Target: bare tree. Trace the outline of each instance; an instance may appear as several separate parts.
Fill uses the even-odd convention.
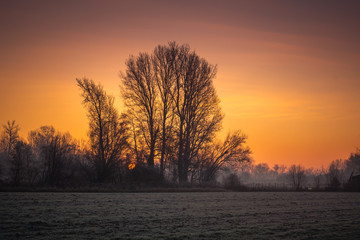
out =
[[[14,119],[12,122],[8,121],[6,125],[3,125],[3,128],[1,134],[1,138],[0,142],[2,150],[10,154],[13,152],[16,144],[19,139],[19,132],[20,128],[18,124],[17,125]]]
[[[179,182],[183,183],[188,181],[188,174],[189,168],[193,160],[204,145],[212,141],[216,132],[220,130],[222,120],[223,116],[219,106],[219,100],[216,94],[213,84],[213,80],[216,75],[216,67],[208,63],[205,59],[201,59],[195,52],[191,52],[187,44],[180,47],[179,59],[176,64],[176,77],[174,93],[172,97],[175,105],[174,109],[174,113],[176,117],[176,129],[178,145],[177,156]]]
[[[343,184],[344,180],[343,178],[345,170],[345,164],[343,160],[339,159],[332,161],[330,165],[326,174],[327,178],[328,186],[329,188],[335,190],[337,189]]]
[[[277,176],[278,176],[285,173],[286,171],[286,166],[284,165],[275,164],[273,167],[274,174]]]
[[[350,178],[350,176],[360,175],[360,149],[357,149],[357,151],[353,153],[352,152],[350,156],[345,162],[346,168],[347,178]]]
[[[155,48],[152,54],[140,53],[138,57],[131,56],[126,63],[126,72],[121,74],[122,81],[121,92],[126,105],[129,110],[128,116],[132,121],[134,137],[133,146],[138,159],[140,137],[145,141],[148,154],[148,166],[154,166],[155,158],[159,157],[160,173],[162,177],[167,166],[180,183],[187,182],[189,171],[198,171],[199,159],[205,156],[202,152],[205,146],[213,142],[216,133],[220,130],[223,117],[213,83],[216,73],[216,66],[209,64],[206,60],[201,58],[186,45],[179,45],[172,41],[168,45],[160,45]],[[226,157],[221,159],[214,160],[216,165],[227,162]]]
[[[124,118],[129,128],[129,136],[128,140],[130,152],[130,158],[132,158],[131,162],[134,163],[134,161],[136,166],[143,166],[147,160],[146,157],[146,143],[144,142],[144,138],[140,137],[142,136],[142,132],[136,125],[133,111],[130,110],[132,109],[128,109],[128,113],[124,114]]]
[[[159,129],[158,122],[158,92],[154,75],[154,70],[151,57],[148,53],[140,53],[138,57],[131,56],[126,63],[127,68],[125,73],[121,73],[122,85],[121,92],[126,106],[130,109],[133,114],[133,121],[135,125],[141,132],[148,149],[148,154],[147,163],[149,167],[154,167],[155,151]]]
[[[324,177],[324,173],[323,170],[319,169],[315,169],[312,171],[313,181],[315,189],[319,190],[321,186],[323,177]]]
[[[250,160],[249,155],[251,153],[249,148],[244,146],[246,142],[247,137],[240,132],[242,131],[236,131],[236,132],[228,134],[224,142],[220,144],[216,144],[207,146],[203,151],[209,153],[202,162],[200,168],[205,170],[201,174],[201,179],[206,182],[214,179],[216,174],[223,166],[228,165],[235,165],[242,162]]]
[[[63,184],[67,176],[67,172],[71,169],[75,153],[76,153],[76,145],[73,140],[70,134],[68,133],[63,134],[59,132],[57,132],[53,126],[41,126],[40,128],[29,132],[28,138],[38,162],[39,167],[41,176],[40,177],[40,183],[51,186],[59,186]],[[28,166],[30,171],[30,166]]]
[[[266,163],[261,163],[254,165],[252,169],[252,172],[256,178],[263,179],[270,173],[270,168],[268,164]]]
[[[160,138],[161,142],[160,151],[160,173],[162,177],[164,174],[164,170],[166,163],[165,164],[167,150],[169,145],[167,143],[171,137],[170,135],[173,134],[173,118],[174,120],[173,108],[174,106],[172,97],[174,94],[174,85],[176,77],[176,64],[178,60],[179,56],[180,49],[178,45],[174,42],[170,42],[168,46],[160,45],[155,48],[152,58],[153,60],[154,73],[155,79],[158,89],[160,101],[159,102],[159,106],[161,125],[160,123],[161,134]]]
[[[32,153],[31,146],[29,145],[25,142],[20,140],[16,144],[11,154],[10,168],[10,172],[11,182],[16,186],[18,186],[24,183],[28,184],[32,184],[34,179],[36,176],[36,171],[33,171],[34,169],[32,165],[33,161],[32,157]]]
[[[0,165],[2,178],[5,180],[10,178],[10,180],[17,185],[17,180],[14,179],[14,171],[20,172],[20,169],[14,169],[20,166],[13,157],[14,157],[16,144],[20,140],[19,133],[20,128],[18,124],[14,121],[7,121],[7,123],[3,125],[0,134]]]
[[[78,87],[82,90],[83,104],[88,109],[89,127],[89,135],[90,147],[88,156],[90,161],[92,162],[96,173],[96,181],[101,182],[105,182],[113,179],[115,170],[121,162],[122,155],[127,145],[127,128],[125,122],[120,120],[120,116],[114,106],[114,99],[112,96],[108,96],[101,85],[97,85],[92,80],[85,79],[76,79]]]
[[[288,172],[289,179],[291,182],[295,190],[300,190],[302,187],[304,183],[306,175],[305,174],[305,168],[300,165],[296,165],[294,164],[289,167]]]

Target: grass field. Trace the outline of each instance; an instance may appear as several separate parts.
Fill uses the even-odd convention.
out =
[[[302,192],[226,192],[150,193],[32,193],[0,193],[0,239],[360,239],[360,193]]]

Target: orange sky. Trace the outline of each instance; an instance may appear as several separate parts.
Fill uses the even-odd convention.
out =
[[[75,82],[75,78],[87,77],[102,83],[107,91],[115,96],[120,110],[119,83],[118,73],[125,70],[125,61],[129,55],[144,51],[150,52],[157,45],[174,40],[180,43],[187,43],[209,62],[218,65],[218,73],[215,84],[225,116],[222,137],[231,129],[242,129],[249,137],[248,142],[256,162],[266,162],[271,166],[275,163],[284,164],[299,163],[307,167],[327,166],[331,160],[347,157],[360,146],[360,45],[359,16],[360,4],[356,1],[339,2],[335,1],[241,1],[100,1],[85,1],[0,1],[0,123],[15,119],[20,125],[22,135],[26,136],[28,131],[47,124],[63,131],[68,131],[77,138],[86,138],[87,120]]]

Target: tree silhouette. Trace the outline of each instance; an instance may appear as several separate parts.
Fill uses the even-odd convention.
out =
[[[143,166],[147,160],[146,147],[145,148],[146,145],[144,141],[144,138],[140,137],[142,136],[142,131],[136,126],[135,121],[134,113],[133,113],[130,108],[127,113],[122,115],[129,129],[128,148],[129,146],[130,154],[130,158],[135,158],[135,162],[137,166],[138,165]],[[132,162],[134,162],[133,159]]]
[[[121,74],[122,82],[122,91],[121,91],[125,104],[129,109],[129,117],[132,117],[134,125],[141,133],[148,148],[148,154],[147,163],[149,167],[154,167],[155,150],[158,132],[159,132],[157,98],[158,93],[154,76],[154,71],[151,56],[146,53],[140,53],[138,57],[131,56],[126,63],[126,72]]]
[[[229,165],[251,160],[249,159],[250,149],[242,145],[246,142],[247,137],[239,131],[236,132],[228,134],[223,143],[220,144],[210,145],[203,149],[205,153],[209,153],[207,158],[203,159],[202,168],[204,168],[204,172],[202,174],[202,180],[206,182],[214,179],[216,174],[223,166],[227,164]]]
[[[112,96],[108,96],[101,85],[97,85],[92,80],[85,79],[76,79],[78,87],[82,90],[83,103],[88,110],[89,126],[89,137],[90,147],[88,157],[92,163],[96,173],[96,181],[101,182],[109,181],[113,179],[115,170],[121,162],[122,154],[126,148],[127,142],[127,128],[124,122],[120,120],[120,116],[114,106],[114,99]]]
[[[344,179],[343,178],[346,166],[344,161],[340,159],[338,159],[331,162],[327,172],[326,175],[327,177],[328,187],[333,190],[337,190],[341,185],[342,184]]]
[[[179,45],[171,41],[168,45],[160,45],[155,48],[152,54],[140,53],[138,57],[131,56],[126,63],[126,72],[121,74],[122,82],[122,94],[125,104],[128,108],[129,116],[133,118],[132,122],[135,126],[134,132],[140,131],[148,150],[148,166],[154,166],[155,156],[159,156],[160,172],[163,176],[166,158],[175,160],[177,173],[179,182],[187,182],[189,169],[192,165],[202,148],[213,141],[216,132],[220,129],[223,116],[219,106],[219,101],[213,83],[216,73],[216,66],[209,64],[206,60],[201,58],[186,45]]]
[[[155,79],[158,89],[160,101],[159,100],[160,108],[159,106],[161,124],[160,125],[161,133],[160,138],[161,142],[160,147],[160,173],[162,177],[164,175],[165,161],[169,154],[168,150],[170,145],[168,143],[171,139],[171,135],[174,134],[173,129],[174,116],[173,111],[174,106],[172,97],[174,94],[174,85],[176,78],[176,71],[177,61],[179,61],[179,53],[181,50],[179,46],[174,42],[170,42],[168,46],[158,45],[154,50],[152,58],[153,60],[154,73]]]
[[[170,151],[176,154],[177,171],[179,182],[186,182],[188,178],[188,172],[192,162],[197,156],[200,150],[208,143],[212,141],[216,132],[220,129],[223,116],[219,106],[219,101],[213,85],[213,80],[216,75],[216,66],[209,64],[206,60],[201,58],[186,45],[179,46],[174,41],[166,45],[156,47],[152,55],[141,53],[137,57],[131,56],[126,63],[126,74],[121,74],[122,82],[122,94],[125,104],[129,108],[137,129],[141,130],[148,149],[148,166],[154,166],[154,159],[157,154],[156,144],[159,139],[158,133],[161,131],[160,137],[161,141],[160,148],[160,171],[163,175],[166,150],[170,148],[169,139],[175,141]]]
[[[12,122],[8,121],[6,125],[3,125],[3,128],[1,134],[1,148],[6,152],[9,154],[11,154],[14,150],[16,144],[19,139],[19,132],[20,128],[18,124],[17,125],[14,119]]]
[[[350,174],[356,175],[360,175],[360,149],[357,149],[357,151],[353,153],[352,152],[350,156],[345,162],[346,168],[348,175],[352,175]]]
[[[176,64],[176,77],[174,93],[172,97],[175,106],[174,111],[176,123],[177,142],[178,146],[177,155],[179,182],[187,182],[189,168],[193,160],[198,154],[202,147],[213,140],[216,132],[220,130],[222,120],[223,116],[219,106],[219,100],[216,94],[213,84],[213,80],[216,75],[216,66],[209,64],[206,60],[199,57],[195,52],[191,52],[187,45],[181,45],[178,60]]]
[[[20,140],[16,144],[14,148],[14,149],[10,155],[10,172],[11,182],[15,185],[13,186],[18,186],[25,182],[29,184],[33,183],[33,181],[36,176],[33,175],[32,160],[33,162],[32,155],[32,150],[30,145],[25,142]]]
[[[300,165],[296,165],[294,164],[290,166],[288,170],[289,178],[295,190],[300,190],[302,187],[304,183],[305,179],[305,168]]]
[[[30,131],[28,139],[34,153],[40,165],[39,167],[40,171],[40,183],[51,186],[58,186],[63,184],[67,175],[66,172],[70,170],[74,157],[76,153],[76,145],[73,140],[70,134],[68,133],[63,134],[59,132],[57,132],[53,126],[41,126],[40,128],[32,131]],[[29,171],[31,166],[28,165]]]

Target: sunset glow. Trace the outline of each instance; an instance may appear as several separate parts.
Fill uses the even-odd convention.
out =
[[[252,156],[256,163],[265,162],[271,166],[275,163],[289,165],[293,163],[319,168],[338,158],[346,158],[360,146],[360,61],[359,2],[317,1],[313,2],[263,1],[139,1],[1,1],[0,6],[1,35],[0,42],[0,125],[9,120],[16,120],[21,128],[21,134],[25,139],[29,131],[44,125],[50,125],[79,139],[87,139],[88,120],[75,79],[85,77],[101,83],[107,92],[116,97],[116,105],[121,113],[123,109],[119,86],[120,82],[119,72],[125,70],[125,61],[131,55],[136,55],[140,52],[150,52],[159,44],[175,41],[181,44],[188,43],[199,55],[219,68],[214,82],[225,116],[220,138],[224,137],[229,130],[241,129],[248,137],[248,144],[253,152]],[[129,164],[128,169],[133,169],[136,164]]]
[[[133,170],[134,169],[136,165],[134,163],[130,163],[128,166],[129,171],[130,170]]]

